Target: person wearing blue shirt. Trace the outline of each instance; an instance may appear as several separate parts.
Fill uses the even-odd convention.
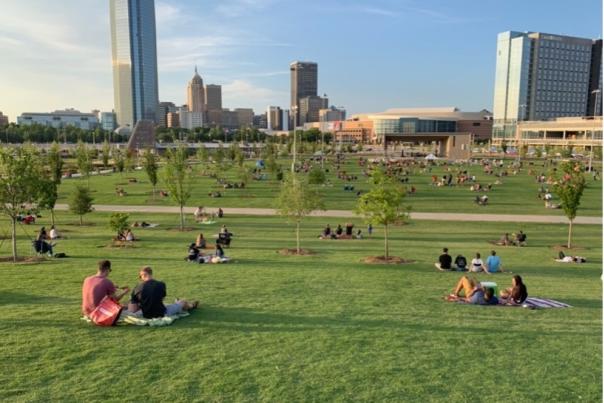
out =
[[[491,256],[488,257],[486,261],[486,268],[488,273],[504,272],[503,271],[501,264],[501,259],[498,255],[497,257],[495,250],[491,251]]]

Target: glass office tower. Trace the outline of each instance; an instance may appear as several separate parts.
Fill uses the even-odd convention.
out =
[[[546,120],[562,117],[585,116],[593,113],[587,113],[589,107],[588,102],[593,89],[601,85],[598,74],[589,74],[601,70],[601,54],[602,42],[589,39],[533,32],[518,32],[510,31],[498,34],[494,102],[494,118],[493,131],[494,137],[514,137],[516,122],[527,120]]]
[[[118,125],[122,126],[126,125],[133,127],[139,120],[146,119],[156,122],[156,115],[158,104],[158,83],[156,37],[155,14],[154,0],[110,0],[110,15],[111,27],[115,109]]]

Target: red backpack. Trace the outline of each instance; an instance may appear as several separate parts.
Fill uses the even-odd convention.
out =
[[[123,307],[119,304],[112,298],[106,295],[101,301],[99,305],[90,313],[89,317],[93,323],[99,326],[114,326],[116,323],[119,317]]]

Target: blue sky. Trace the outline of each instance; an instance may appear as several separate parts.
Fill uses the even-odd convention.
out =
[[[496,33],[508,30],[535,31],[595,38],[602,37],[602,3],[598,0],[349,0],[156,0],[160,91],[160,100],[185,103],[185,88],[196,63],[205,83],[223,84],[223,103],[225,107],[253,107],[258,114],[269,105],[287,106],[289,102],[289,63],[295,59],[319,62],[319,92],[328,94],[331,104],[344,106],[350,113],[373,112],[392,107],[457,106],[465,110],[492,109]],[[13,119],[23,111],[45,111],[73,106],[85,112],[94,109],[112,110],[113,100],[108,0],[2,0],[0,11],[0,110]]]

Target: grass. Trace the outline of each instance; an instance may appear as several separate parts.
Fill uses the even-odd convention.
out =
[[[477,208],[473,201],[477,194],[469,190],[470,185],[447,187],[435,187],[430,185],[432,174],[441,177],[448,172],[446,166],[439,166],[426,173],[417,168],[411,175],[408,187],[415,186],[418,192],[405,201],[412,206],[414,212],[458,212],[511,214],[520,212],[524,214],[563,215],[561,210],[545,209],[543,201],[536,197],[540,185],[536,183],[533,175],[529,175],[528,167],[536,173],[547,173],[548,169],[541,166],[543,161],[531,161],[534,165],[529,166],[525,160],[526,169],[522,170],[518,175],[502,178],[503,185],[494,185],[494,190],[489,193],[489,205]],[[200,175],[196,178],[189,206],[200,205],[214,207],[255,207],[264,208],[273,207],[273,200],[280,184],[274,180],[252,181],[246,190],[236,189],[223,189],[217,185],[214,179]],[[150,185],[142,170],[128,173],[91,177],[90,184],[96,204],[151,205],[175,205],[170,198],[152,198]],[[330,163],[328,177],[332,186],[320,187],[327,209],[336,209],[349,210],[354,208],[357,200],[356,190],[367,190],[368,186],[359,166],[357,156],[348,156],[342,168],[352,175],[358,175],[358,180],[351,183],[356,187],[354,192],[342,190],[345,182],[336,178],[336,169]],[[588,187],[583,195],[579,216],[602,216],[602,180],[594,181],[589,176]],[[85,179],[66,179],[61,186],[59,203],[66,203],[76,184],[86,184]],[[464,168],[476,176],[479,183],[485,185],[494,183],[497,178],[483,173],[480,165],[472,165]],[[237,181],[236,169],[233,168],[226,173],[228,180],[233,182]],[[220,198],[210,198],[208,192],[219,189],[224,195]],[[122,187],[127,192],[127,196],[117,197],[115,191],[116,186]],[[138,183],[129,183],[127,178],[136,178]],[[289,161],[282,160],[281,165],[287,168]],[[157,188],[163,188],[161,182]]]
[[[142,240],[129,249],[107,249],[111,236],[107,214],[93,213],[84,219],[93,225],[78,227],[76,216],[60,213],[59,228],[68,237],[56,247],[70,256],[37,264],[0,264],[0,330],[3,336],[0,353],[3,370],[0,375],[2,401],[302,401],[602,401],[601,227],[577,225],[575,241],[588,264],[554,264],[552,246],[564,243],[567,228],[562,225],[493,223],[415,222],[392,230],[392,254],[416,261],[412,264],[396,266],[366,265],[359,262],[365,256],[382,254],[381,230],[376,228],[373,238],[360,241],[322,241],[315,238],[327,220],[315,218],[304,221],[302,246],[317,252],[311,257],[280,256],[276,250],[295,245],[293,228],[276,217],[225,217],[222,221],[235,235],[232,248],[226,251],[236,261],[226,265],[196,265],[183,262],[187,245],[197,233],[172,231],[178,222],[177,215],[132,215],[133,220],[161,223],[158,228],[134,231]],[[79,320],[81,280],[95,271],[96,260],[109,257],[113,263],[112,280],[119,285],[135,286],[138,267],[150,263],[159,279],[166,281],[170,302],[174,297],[201,298],[204,308],[164,329],[129,326],[99,329]],[[528,235],[529,247],[497,249],[506,268],[524,276],[530,295],[558,299],[574,306],[569,309],[534,310],[456,305],[440,299],[452,288],[459,274],[437,272],[432,266],[443,245],[469,258],[476,250],[486,254],[493,246],[486,241],[522,228]],[[501,287],[509,285],[511,275],[478,276],[496,281]],[[19,248],[23,253],[31,248],[26,234],[20,229]],[[202,228],[207,237],[217,232],[218,225]],[[0,255],[9,254],[7,242],[0,247]],[[36,227],[25,227],[30,235]]]

